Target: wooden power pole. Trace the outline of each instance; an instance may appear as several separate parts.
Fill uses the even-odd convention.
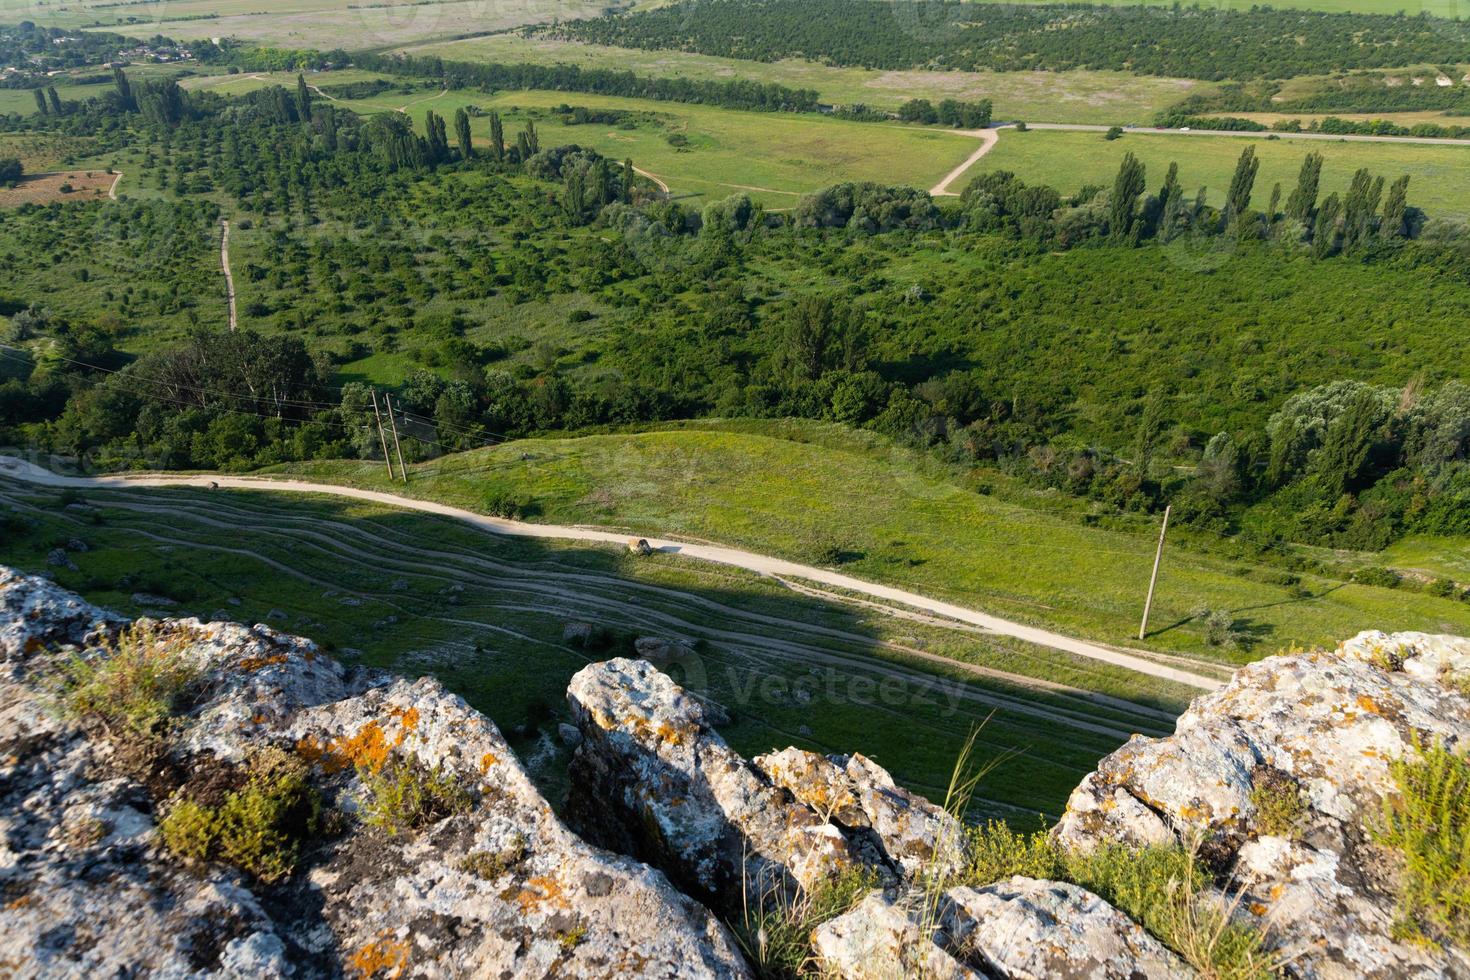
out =
[[[393,467],[386,443],[386,437],[383,426],[381,415],[376,397],[376,389],[371,389],[373,407],[378,431],[390,482],[394,479]]]
[[[385,392],[385,401],[394,438],[394,446],[399,465],[400,475],[404,483],[408,483],[406,469],[402,455],[395,415],[391,405],[391,396]]]
[[[1166,533],[1172,505],[1166,505],[1159,538],[1143,615],[1138,637],[1140,641],[1145,638],[1151,607],[1160,566]]]

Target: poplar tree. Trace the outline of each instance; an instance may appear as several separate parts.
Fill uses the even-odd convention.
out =
[[[493,157],[498,162],[503,162],[505,157],[505,144],[503,124],[498,112],[492,111],[490,115],[490,132]]]
[[[304,74],[298,73],[298,78],[295,99],[297,113],[301,122],[308,124],[311,120],[311,93],[304,79]]]
[[[470,119],[467,111],[461,107],[455,112],[455,127],[460,155],[463,160],[469,160],[474,156],[471,131]]]
[[[1406,194],[1410,176],[1405,174],[1399,178],[1390,186],[1379,227],[1379,236],[1385,238],[1399,238],[1404,232],[1404,221],[1407,208]]]
[[[1310,152],[1304,159],[1299,173],[1297,185],[1288,198],[1285,211],[1286,217],[1305,223],[1310,221],[1315,210],[1321,169],[1323,158],[1319,152]]]
[[[1259,162],[1255,157],[1254,143],[1245,148],[1238,160],[1227,195],[1225,209],[1225,216],[1227,223],[1232,221],[1247,210],[1251,196],[1255,178],[1259,168]]]
[[[42,115],[49,115],[49,109],[43,92],[39,89],[35,89],[33,92],[37,112]]]
[[[626,158],[623,165],[621,200],[625,203],[631,203],[635,181],[635,172],[631,158]]]
[[[1337,228],[1337,221],[1342,209],[1342,202],[1338,194],[1334,192],[1328,196],[1317,210],[1313,231],[1312,249],[1314,256],[1320,258],[1329,255],[1336,248]]]
[[[1129,239],[1134,231],[1135,217],[1135,205],[1138,197],[1145,189],[1145,167],[1130,150],[1125,154],[1116,177],[1110,204],[1110,236],[1117,241]]]
[[[49,86],[46,91],[50,104],[53,113],[59,116],[64,112],[62,103],[58,93],[54,86]]]

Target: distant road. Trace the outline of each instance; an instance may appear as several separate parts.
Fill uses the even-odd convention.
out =
[[[1244,131],[1201,129],[1169,129],[1140,126],[1122,127],[1125,133],[1145,135],[1221,136],[1262,139],[1268,136],[1275,136],[1285,139],[1299,139],[1336,141],[1400,143],[1430,145],[1470,146],[1470,139],[1459,139],[1405,136],[1357,135],[1341,135],[1313,132]],[[1111,127],[1103,125],[1055,123],[1027,123],[1027,129],[1096,132],[1107,132]],[[1001,128],[1011,128],[1013,124],[1001,124]]]
[[[655,551],[744,569],[772,577],[806,580],[972,625],[995,633],[1202,690],[1215,690],[1223,685],[1220,680],[1131,653],[1105,647],[892,587],[871,583],[826,569],[716,545],[647,538],[648,545]],[[14,457],[0,457],[0,474],[45,486],[64,488],[109,487],[168,487],[221,488],[319,494],[351,498],[456,519],[496,534],[535,538],[589,541],[627,546],[631,536],[587,527],[531,523],[494,518],[439,503],[353,487],[286,479],[235,477],[218,474],[194,475],[139,475],[123,474],[95,477],[65,477]]]
[[[221,249],[221,263],[227,291],[229,329],[233,333],[237,328],[236,293],[230,264],[229,251],[229,233],[230,227],[227,219],[221,219],[222,232]]]

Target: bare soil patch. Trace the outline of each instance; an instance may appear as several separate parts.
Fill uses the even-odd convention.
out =
[[[27,175],[13,188],[0,187],[0,207],[14,208],[28,203],[45,204],[57,201],[86,201],[106,198],[115,176],[100,168],[99,170],[79,170]]]

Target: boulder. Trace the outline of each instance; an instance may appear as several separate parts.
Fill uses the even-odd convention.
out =
[[[1177,956],[1116,909],[1085,889],[1069,884],[1017,877],[979,889],[960,887],[934,894],[915,889],[896,894],[874,891],[850,911],[817,927],[812,943],[822,969],[845,980],[878,980],[909,976],[960,978],[1000,977],[1009,980],[1187,980],[1194,972]]]
[[[1135,844],[1202,841],[1202,856],[1225,878],[1243,887],[1242,912],[1266,927],[1271,944],[1293,952],[1292,970],[1307,977],[1389,977],[1442,974],[1470,975],[1470,960],[1459,950],[1434,949],[1395,936],[1397,858],[1373,842],[1369,827],[1394,787],[1389,765],[1419,743],[1469,744],[1470,736],[1470,639],[1414,633],[1386,634],[1374,631],[1360,634],[1334,650],[1271,657],[1240,669],[1224,689],[1196,700],[1178,720],[1175,734],[1159,740],[1137,737],[1103,760],[1072,794],[1055,834],[1066,846],[1086,850],[1112,840]],[[1287,836],[1270,836],[1257,823],[1257,787],[1294,787],[1302,814]]]
[[[876,855],[869,863],[882,863],[906,875],[947,874],[957,870],[963,860],[964,829],[950,814],[927,800],[897,785],[888,771],[860,754],[823,756],[793,746],[778,752],[755,757],[752,762],[773,782],[842,828],[848,837],[876,847]]]
[[[897,900],[879,889],[867,896],[850,911],[819,926],[813,933],[813,948],[824,973],[848,980],[890,980],[903,977],[923,977],[927,980],[982,980],[984,975],[961,962],[934,941],[934,926],[920,896],[909,896],[907,900]]]
[[[163,756],[144,777],[122,757],[128,743],[48,710],[45,697],[62,657],[107,655],[89,647],[116,631],[121,622],[47,582],[0,569],[0,930],[0,961],[11,976],[316,976],[337,973],[404,977],[649,975],[736,978],[750,975],[731,935],[705,908],[673,888],[663,874],[636,861],[597,849],[568,831],[536,789],[494,724],[434,680],[405,681],[375,670],[347,670],[308,642],[267,628],[168,619],[145,624],[203,672],[200,695],[178,719]],[[295,873],[268,888],[230,865],[188,863],[163,847],[156,824],[176,786],[244,759],[266,746],[282,747],[309,765],[310,778],[343,827],[308,840]],[[365,794],[363,778],[392,759],[415,762],[466,790],[468,806],[412,831],[389,834],[355,818]]]
[[[946,891],[941,909],[942,935],[950,947],[964,950],[988,974],[1023,980],[1070,978],[1093,980],[1185,980],[1195,973],[1177,956],[1116,908],[1077,885],[1018,877],[978,889],[963,887]]]
[[[584,737],[571,763],[569,817],[582,832],[598,842],[661,866],[686,889],[727,912],[739,913],[745,897],[807,887],[856,860],[839,828],[774,784],[760,770],[731,749],[709,724],[702,703],[645,661],[619,658],[585,667],[574,676],[567,692],[572,714]]]

